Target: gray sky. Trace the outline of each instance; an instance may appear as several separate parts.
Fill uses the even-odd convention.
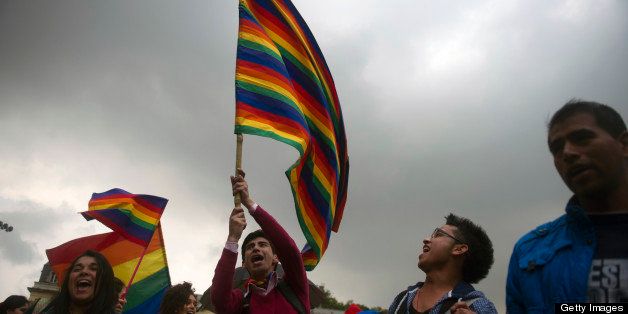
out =
[[[334,77],[344,115],[351,166],[348,200],[339,234],[334,234],[321,264],[307,275],[316,283],[325,284],[339,300],[387,307],[396,293],[424,276],[416,267],[418,244],[452,211],[482,224],[494,242],[496,260],[489,277],[477,285],[503,310],[506,268],[514,242],[527,230],[561,214],[570,193],[555,172],[546,145],[546,121],[554,111],[573,96],[610,104],[628,118],[628,1],[330,1],[293,0],[318,40]],[[237,1],[94,1],[72,0],[40,1],[0,0],[0,219],[16,227],[12,233],[0,233],[0,298],[16,293],[27,294],[46,260],[44,250],[80,236],[109,231],[96,221],[86,222],[77,212],[86,210],[91,193],[119,187],[135,193],[153,194],[171,199],[162,218],[172,283],[188,280],[201,292],[208,287],[227,234],[227,219],[232,206],[229,179],[234,163],[234,70],[237,29]],[[264,138],[245,136],[244,162],[253,197],[282,223],[300,245],[305,243],[296,219],[288,183],[283,173],[299,156],[292,147]]]

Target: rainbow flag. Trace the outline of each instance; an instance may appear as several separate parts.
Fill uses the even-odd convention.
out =
[[[58,279],[58,285],[61,286],[65,274],[73,260],[87,250],[97,251],[104,255],[113,267],[115,276],[122,280],[127,285],[145,247],[133,242],[114,232],[110,232],[76,239],[46,251],[50,264]],[[127,292],[127,303],[124,309],[124,313],[157,313],[164,293],[171,284],[161,228],[159,226],[151,240],[132,284]]]
[[[286,172],[293,194],[298,221],[308,243],[302,252],[306,270],[311,270],[318,264],[328,245],[331,231],[338,231],[346,200],[349,165],[346,140],[341,110],[331,74],[316,41],[302,17],[289,0],[239,0],[239,31],[236,68],[236,104],[235,133],[243,133],[269,137],[292,146],[300,153],[300,157]]]
[[[115,188],[102,193],[93,193],[89,205],[89,210],[81,213],[87,220],[96,219],[114,231],[121,234],[131,241],[143,246],[148,245],[168,201],[167,199],[150,195],[133,194],[121,189]]]

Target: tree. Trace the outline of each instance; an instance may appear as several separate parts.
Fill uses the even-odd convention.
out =
[[[324,297],[322,302],[320,306],[324,308],[338,310],[343,310],[347,309],[350,305],[355,303],[357,305],[363,310],[373,310],[377,311],[381,313],[387,313],[387,310],[380,307],[369,307],[365,305],[357,303],[352,300],[347,300],[349,301],[343,303],[339,301],[332,295],[331,291],[325,288],[324,284],[320,284],[322,285],[317,285],[319,289],[323,292]]]

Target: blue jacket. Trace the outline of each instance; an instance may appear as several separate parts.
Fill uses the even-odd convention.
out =
[[[597,246],[594,227],[584,211],[579,205],[576,199],[572,197],[566,207],[566,214],[551,222],[542,225],[522,237],[515,245],[510,261],[506,289],[506,298],[507,312],[511,314],[520,313],[554,313],[554,304],[565,302],[587,302],[588,278],[594,253]]]

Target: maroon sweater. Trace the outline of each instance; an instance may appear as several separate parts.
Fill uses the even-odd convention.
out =
[[[258,205],[252,215],[263,231],[266,237],[273,245],[276,253],[285,273],[281,280],[286,282],[304,306],[306,313],[310,313],[309,304],[309,287],[306,274],[300,252],[294,241],[272,216]],[[217,265],[212,283],[211,296],[212,302],[218,314],[237,314],[242,313],[243,293],[240,289],[235,289],[232,285],[235,272],[235,268],[239,255],[225,248]],[[250,313],[297,313],[276,286],[266,296],[251,292],[250,305]]]

